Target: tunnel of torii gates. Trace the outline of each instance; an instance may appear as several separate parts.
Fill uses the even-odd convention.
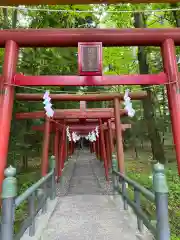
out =
[[[0,112],[1,116],[0,123],[0,188],[4,175],[4,169],[6,165],[8,152],[8,146],[13,107],[14,99],[26,101],[42,101],[42,94],[15,94],[15,87],[22,86],[60,86],[100,86],[123,85],[165,85],[167,89],[167,95],[171,117],[173,137],[176,151],[176,156],[179,173],[180,173],[180,99],[179,86],[180,82],[176,56],[175,46],[180,46],[180,29],[176,28],[168,29],[140,29],[45,29],[32,29],[0,30],[0,47],[5,48],[3,71],[0,80],[1,93],[0,98]],[[17,74],[16,69],[18,59],[19,47],[78,47],[78,56],[79,74],[76,76],[26,76],[22,74]],[[103,76],[102,71],[102,47],[115,46],[159,46],[161,49],[164,71],[158,74],[148,74],[126,75],[115,76],[109,75]],[[120,172],[124,171],[123,159],[121,122],[120,121],[120,95],[114,95],[108,94],[95,96],[93,100],[93,95],[64,95],[60,94],[51,96],[52,101],[106,101],[114,100],[114,118],[116,132],[117,152],[117,157],[119,164]],[[82,118],[89,121],[94,119],[98,119],[100,126],[106,122],[109,127],[112,111],[99,113],[84,110],[81,114]],[[57,115],[59,119],[67,121],[73,120],[67,112],[58,114],[57,109]],[[44,132],[50,131],[49,118],[45,123]],[[73,112],[74,120],[80,119],[77,113]],[[101,126],[100,140],[105,138],[101,137],[105,135]],[[45,174],[47,167],[44,163],[42,173]],[[59,158],[64,159],[64,154],[61,150]],[[65,138],[65,132],[61,135]],[[104,115],[106,120],[109,120],[104,122]]]
[[[123,149],[121,132],[128,128],[130,128],[130,124],[120,124],[120,116],[126,115],[127,111],[119,108],[119,99],[123,97],[119,94],[117,94],[110,97],[118,96],[115,101],[114,108],[86,108],[86,101],[80,101],[80,109],[55,110],[55,112],[52,120],[46,117],[44,111],[24,113],[16,113],[16,119],[24,119],[45,118],[45,124],[31,127],[33,130],[40,131],[44,131],[43,151],[42,156],[42,176],[46,175],[48,168],[48,156],[49,148],[50,132],[54,133],[54,153],[56,160],[56,167],[57,179],[61,176],[61,172],[63,168],[65,159],[67,158],[67,154],[72,155],[74,151],[74,143],[72,137],[69,143],[69,151],[67,151],[67,141],[65,141],[67,133],[66,132],[66,128],[68,125],[71,136],[72,136],[72,132],[76,132],[78,134],[82,136],[87,136],[90,132],[94,131],[97,126],[99,126],[99,137],[96,138],[96,142],[90,143],[90,147],[91,151],[96,153],[97,157],[104,161],[105,175],[108,181],[108,170],[111,165],[111,157],[114,150],[114,146],[113,139],[115,134],[118,142],[118,158],[119,168],[123,173],[124,169],[124,156]],[[145,92],[139,92],[141,93],[129,95],[134,99],[141,99],[147,96]],[[102,96],[102,95],[95,94],[90,96],[96,100],[96,96]],[[85,96],[81,96],[75,95],[80,98]],[[106,95],[104,95],[104,99],[106,99]],[[113,133],[116,129],[116,134]],[[51,96],[53,99],[53,94]]]

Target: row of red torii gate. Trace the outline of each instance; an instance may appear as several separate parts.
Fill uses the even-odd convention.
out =
[[[0,30],[0,47],[5,47],[3,71],[0,81],[1,92],[0,99],[0,112],[1,116],[0,123],[0,185],[1,187],[7,160],[8,146],[14,99],[21,101],[43,101],[43,94],[35,94],[15,93],[15,88],[19,86],[97,86],[124,85],[166,85],[169,108],[171,115],[172,127],[179,173],[180,173],[180,98],[179,89],[180,77],[177,64],[175,46],[180,46],[180,29],[172,29],[69,29],[15,30]],[[123,94],[116,93],[112,94],[109,93],[105,94],[91,94],[87,95],[67,94],[50,94],[52,101],[81,101],[80,109],[54,110],[53,117],[47,117],[45,111],[25,113],[17,113],[15,118],[20,119],[45,118],[45,123],[41,127],[34,126],[33,129],[44,131],[44,135],[42,159],[42,175],[46,174],[48,170],[48,161],[50,133],[54,131],[54,145],[56,160],[56,170],[57,176],[60,176],[66,158],[67,148],[66,140],[67,134],[66,128],[68,126],[71,133],[75,131],[82,135],[85,135],[99,126],[99,136],[96,142],[91,143],[91,147],[104,162],[106,178],[108,179],[108,169],[111,165],[111,157],[114,150],[113,137],[113,130],[115,133],[117,158],[120,172],[124,173],[124,157],[122,141],[122,130],[131,126],[121,124],[121,117],[127,114],[126,110],[120,108],[120,101],[123,100]],[[17,74],[16,69],[20,47],[78,47],[78,56],[79,74],[76,76],[26,76],[22,74]],[[161,49],[164,68],[164,72],[157,74],[125,75],[115,76],[109,75],[105,77],[102,73],[102,46],[159,46]],[[87,109],[85,105],[85,101],[113,101],[115,107],[100,109]],[[148,96],[146,92],[130,93],[131,100],[142,99]],[[72,154],[74,149],[73,142],[70,140],[70,154]]]

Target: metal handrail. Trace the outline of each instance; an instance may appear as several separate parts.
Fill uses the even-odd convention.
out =
[[[154,165],[153,180],[153,187],[154,193],[148,190],[133,180],[121,173],[117,171],[117,161],[113,155],[112,169],[113,177],[113,182],[114,190],[118,192],[122,195],[124,206],[124,210],[128,210],[128,205],[130,205],[137,216],[137,221],[138,229],[141,233],[143,230],[143,225],[145,225],[155,237],[158,240],[170,240],[170,231],[168,213],[168,189],[166,180],[164,167],[162,164],[158,163]],[[156,220],[157,218],[156,226],[151,222],[144,212],[141,206],[141,200],[140,193],[147,199],[155,204],[156,208]],[[126,182],[134,189],[134,202],[128,196]],[[122,184],[121,189],[118,185]]]
[[[144,196],[145,197],[150,201],[154,202],[155,200],[155,194],[149,190],[139,184],[133,180],[121,173],[114,170],[113,171],[114,175],[115,174],[126,181],[126,182],[137,190],[141,192],[142,196],[143,194]]]
[[[16,174],[16,169],[10,167],[5,170],[5,178],[3,182],[2,197],[2,217],[0,233],[0,240],[19,240],[23,235],[25,231],[29,228],[29,236],[35,236],[35,218],[40,210],[42,209],[42,213],[46,213],[46,203],[49,196],[52,201],[56,196],[55,173],[55,158],[53,155],[50,159],[50,163],[51,171],[47,175],[43,177],[35,183],[19,196],[17,196],[17,180],[15,176]],[[19,232],[14,236],[14,221],[15,209],[26,200],[28,200],[28,216],[22,223]]]
[[[17,207],[24,201],[29,197],[45,183],[51,178],[54,173],[54,170],[53,170],[45,176],[43,177],[38,181],[30,187],[28,189],[15,199],[15,207]]]

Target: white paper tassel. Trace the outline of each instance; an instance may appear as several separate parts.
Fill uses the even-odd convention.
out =
[[[129,90],[128,88],[125,92],[124,97],[124,102],[125,108],[124,108],[127,112],[129,117],[133,117],[135,115],[135,111],[132,106],[131,99],[129,96]]]
[[[46,112],[46,115],[49,117],[53,117],[54,115],[54,110],[52,109],[51,98],[49,96],[50,92],[48,89],[43,96],[44,101],[43,102],[44,106],[45,104],[44,108]]]

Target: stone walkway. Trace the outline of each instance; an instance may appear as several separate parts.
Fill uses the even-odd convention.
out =
[[[59,198],[58,203],[49,221],[48,226],[40,240],[111,240],[119,239],[124,240],[134,240],[138,238],[136,234],[137,228],[136,221],[131,221],[128,211],[124,211],[122,205],[117,207],[108,195],[113,195],[112,186],[107,184],[104,178],[103,168],[101,167],[102,163],[95,159],[88,151],[84,151],[79,155],[75,162],[72,158],[67,168],[64,172],[64,177],[58,189],[58,196]]]

